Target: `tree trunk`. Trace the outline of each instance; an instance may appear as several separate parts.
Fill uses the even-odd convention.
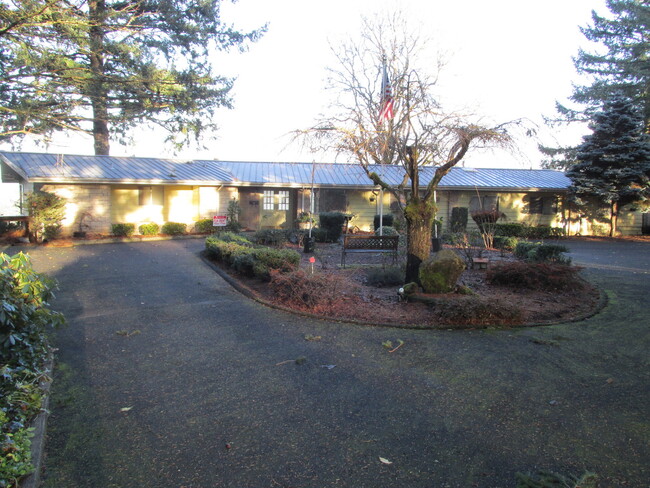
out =
[[[90,0],[89,5],[89,15],[94,24],[90,29],[90,63],[91,77],[89,91],[93,116],[93,131],[95,155],[108,155],[110,151],[108,123],[108,110],[107,103],[108,95],[104,78],[104,61],[103,57],[104,39],[104,32],[102,27],[105,20],[106,8],[104,0]]]
[[[415,282],[419,284],[419,268],[421,263],[429,257],[431,250],[431,242],[432,228],[435,211],[435,205],[421,200],[410,201],[405,210],[405,216],[407,227],[407,261],[406,268],[405,283]]]
[[[612,202],[611,206],[610,221],[610,232],[609,236],[614,237],[617,232],[617,222],[618,218],[619,208],[618,202]]]

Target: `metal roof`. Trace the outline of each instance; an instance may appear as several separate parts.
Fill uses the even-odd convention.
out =
[[[238,182],[254,185],[280,185],[309,186],[311,182],[312,167],[314,169],[314,186],[353,187],[368,187],[373,185],[360,165],[350,164],[316,163],[275,163],[253,162],[230,162],[220,161],[216,163],[229,171]],[[463,187],[470,188],[519,189],[535,189],[562,190],[568,188],[570,181],[562,172],[551,170],[495,169],[477,169],[454,167],[442,180],[438,188],[442,189]],[[402,181],[404,171],[401,166],[391,165],[377,165],[370,168],[390,184],[397,185]],[[421,167],[420,172],[420,185],[427,185],[435,173],[435,167]]]
[[[126,157],[69,155],[37,153],[16,153],[0,152],[4,161],[27,176],[30,181],[43,182],[151,182],[159,183],[204,182],[228,183],[232,181],[231,175],[215,164],[200,164],[196,162],[169,159]]]
[[[169,159],[103,156],[83,156],[34,153],[0,152],[0,157],[17,172],[33,182],[153,183],[166,184],[202,184],[246,186],[310,187],[312,180],[312,170],[314,185],[318,187],[365,188],[373,186],[362,167],[355,164],[321,163],[239,162],[232,161],[198,160],[193,161]],[[501,169],[477,169],[454,167],[441,181],[439,189],[475,188],[513,190],[566,190],[571,181],[561,172],[550,170]],[[392,185],[400,184],[405,170],[399,165],[380,165],[369,168]],[[435,167],[421,167],[420,172],[420,184],[425,186],[434,175]]]

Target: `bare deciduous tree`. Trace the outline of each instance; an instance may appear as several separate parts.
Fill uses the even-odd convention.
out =
[[[459,114],[444,111],[434,94],[438,75],[443,64],[439,59],[426,58],[427,40],[415,33],[398,13],[387,20],[363,19],[359,41],[349,41],[333,49],[339,67],[330,70],[328,85],[338,96],[331,106],[331,113],[322,117],[315,126],[299,134],[307,136],[313,150],[333,150],[350,156],[363,167],[370,179],[382,189],[394,195],[405,218],[407,226],[407,257],[406,282],[418,281],[419,265],[430,255],[432,227],[436,211],[435,192],[441,180],[467,153],[471,146],[508,146],[512,140],[506,131],[506,126],[486,127]],[[382,101],[381,78],[384,59],[391,82],[394,116],[387,120],[380,120]],[[421,179],[428,182],[423,186],[419,176],[425,171],[431,172]]]

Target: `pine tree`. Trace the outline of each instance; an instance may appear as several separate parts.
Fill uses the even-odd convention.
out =
[[[0,0],[0,139],[16,139],[28,134],[49,135],[58,131],[80,131],[94,136],[95,154],[109,154],[111,140],[128,140],[133,128],[142,124],[164,129],[169,135],[168,140],[181,146],[216,128],[214,117],[216,107],[231,107],[230,89],[234,80],[215,75],[210,58],[212,52],[234,48],[244,49],[248,43],[257,39],[265,29],[242,33],[220,21],[220,0],[81,0],[75,3],[64,0],[22,0],[18,2]]]
[[[650,136],[644,132],[643,118],[635,104],[628,97],[617,96],[604,104],[602,111],[595,114],[591,126],[592,134],[585,136],[582,143],[576,150],[577,162],[566,172],[571,181],[570,194],[575,203],[584,207],[594,203],[608,207],[610,212],[610,235],[614,235],[616,231],[617,219],[620,208],[628,204],[650,201]]]
[[[650,0],[607,0],[607,6],[612,15],[608,18],[592,11],[592,25],[580,29],[587,40],[600,45],[592,52],[580,50],[574,62],[577,72],[590,78],[592,83],[585,85],[576,85],[569,99],[583,108],[571,108],[559,103],[555,104],[559,117],[548,120],[551,125],[590,120],[593,114],[601,108],[603,103],[617,94],[622,94],[629,98],[642,113],[644,130],[650,132]],[[551,158],[545,162],[545,166],[561,168],[570,166],[575,160],[575,147],[552,148],[540,147],[541,151]]]

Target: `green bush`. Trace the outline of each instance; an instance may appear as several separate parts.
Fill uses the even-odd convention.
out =
[[[494,236],[494,247],[499,250],[513,252],[517,245],[519,241],[517,237],[509,236]]]
[[[111,225],[111,231],[114,236],[121,237],[127,237],[132,236],[135,230],[135,224],[131,223],[117,223]]]
[[[495,235],[534,239],[542,239],[562,237],[566,235],[565,229],[558,227],[551,227],[547,225],[543,225],[531,226],[525,223],[517,222],[512,222],[510,223],[499,223],[495,224]]]
[[[211,233],[215,231],[215,227],[213,224],[213,220],[209,218],[205,218],[207,219],[202,219],[195,222],[194,227],[194,232],[199,233]]]
[[[239,244],[235,242],[229,242],[212,236],[207,238],[205,242],[206,246],[206,251],[215,259],[228,265],[232,265],[237,256],[244,254],[251,253],[252,249],[250,246]]]
[[[161,233],[167,235],[181,235],[186,233],[187,229],[187,224],[183,223],[171,222],[167,222],[162,225]]]
[[[242,245],[252,247],[253,243],[245,236],[233,232],[225,231],[221,231],[216,234],[213,238],[227,242],[233,242]],[[211,237],[206,238],[210,239]]]
[[[313,228],[312,231],[312,236],[316,242],[323,243],[328,242],[328,234],[327,230],[319,227],[317,228]]]
[[[453,207],[450,220],[450,227],[449,231],[453,233],[461,233],[466,231],[468,222],[469,212],[467,207]]]
[[[326,242],[337,242],[341,235],[343,226],[345,222],[345,214],[338,212],[324,212],[319,214],[319,222],[320,228],[326,230]]]
[[[518,258],[530,262],[547,262],[568,265],[571,263],[571,259],[563,255],[570,250],[566,246],[557,244],[547,244],[527,242],[520,242],[515,246],[514,255]]]
[[[26,205],[28,209],[30,218],[29,237],[30,242],[41,242],[43,238],[50,239],[57,236],[60,229],[61,223],[65,217],[65,210],[66,200],[52,193],[41,191],[35,191],[28,194],[26,198]]]
[[[381,231],[383,236],[399,236],[399,234],[395,228],[390,226],[382,226]],[[376,229],[375,231],[375,235],[379,236],[380,234],[380,229]]]
[[[32,469],[29,449],[31,432],[28,426],[30,419],[41,410],[43,394],[39,383],[47,375],[46,360],[49,354],[47,330],[63,324],[63,316],[50,310],[48,301],[56,283],[33,271],[29,257],[21,253],[11,257],[0,252],[0,301],[2,305],[0,318],[0,487],[12,486],[15,479],[29,473]]]
[[[382,223],[384,227],[393,227],[394,218],[393,214],[388,213],[390,214],[383,214]],[[379,229],[380,225],[380,215],[376,215],[374,217],[373,224],[373,228],[376,232]]]
[[[280,246],[288,242],[288,234],[286,230],[280,229],[262,229],[255,232],[253,236],[253,241],[258,244],[265,245]]]
[[[158,224],[153,222],[149,222],[151,223],[141,224],[138,229],[138,230],[141,235],[150,236],[157,235],[159,232],[160,228]]]

